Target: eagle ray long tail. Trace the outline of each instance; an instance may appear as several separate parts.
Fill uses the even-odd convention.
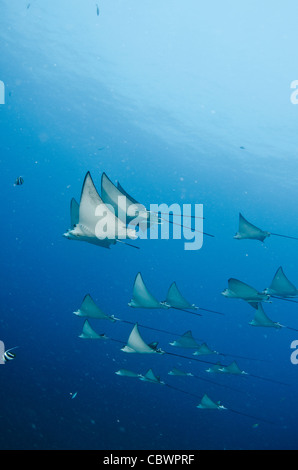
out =
[[[298,300],[289,299],[289,298],[282,297],[271,295],[270,297],[280,300],[282,300],[294,303],[298,303]]]
[[[227,408],[226,409],[226,410],[239,415],[242,416],[244,416],[254,420],[263,422],[267,424],[275,425],[276,423],[273,422],[262,418],[256,417],[256,416],[241,412],[233,409]],[[165,384],[167,387],[185,394],[192,396],[196,398],[200,398],[198,395],[191,393],[168,384]]]
[[[261,421],[267,424],[271,424],[272,425],[276,424],[276,423],[266,420],[262,418],[256,417],[252,415],[237,411],[237,410],[232,409],[228,408],[227,410],[236,414],[241,415],[247,417],[248,417],[257,421]]]
[[[172,307],[169,308],[172,308],[176,310],[191,314],[197,316],[203,316],[200,314],[195,312],[180,308],[170,306]]]
[[[177,357],[189,360],[189,361],[193,361],[202,363],[210,365],[216,365],[216,363],[209,361],[204,360],[178,354],[166,351],[164,351],[164,354],[171,355],[169,356]],[[283,385],[289,386],[289,384],[282,382],[276,381],[272,379],[267,378],[251,374],[248,374],[248,376],[261,379],[267,381],[278,384]],[[124,342],[123,341],[112,338],[107,338],[114,342],[121,343],[123,346]],[[223,367],[227,367],[224,364]]]
[[[215,311],[213,310],[200,307],[197,307],[201,310],[206,311],[208,312],[217,314],[222,315],[224,316],[225,314],[221,312]]]
[[[242,359],[255,361],[264,362],[268,362],[266,363],[273,362],[265,359],[263,359],[255,358],[243,356],[232,354],[224,353],[220,352],[217,354],[226,357],[233,357],[238,359]]]
[[[194,397],[199,398],[199,396],[190,392],[185,391],[181,389],[175,387],[166,383],[165,382],[165,386],[167,386],[167,387],[172,389],[176,391],[180,391],[180,392]]]
[[[298,238],[296,237],[289,236],[275,233],[271,232],[269,233],[272,235],[273,235],[285,238],[293,239],[298,240]]]
[[[248,376],[249,376],[260,379],[266,381],[281,385],[290,386],[290,384],[274,380],[274,379],[267,378],[252,374],[249,373]]]
[[[186,359],[190,361],[194,361],[207,364],[210,365],[216,365],[216,363],[209,361],[204,360],[202,359],[198,359],[193,357],[189,357],[187,356],[181,355],[174,353],[165,351],[165,354],[169,355]]]
[[[201,314],[193,312],[193,311],[188,310],[175,307],[171,306],[170,308],[172,308],[178,310],[195,315],[199,316],[203,316]],[[220,312],[204,308],[198,307],[197,308],[197,309],[205,311],[212,313],[215,313],[221,315],[225,315],[225,314]]]
[[[297,329],[290,327],[286,326],[284,327],[290,330],[295,331],[297,332],[298,330],[298,329]]]
[[[239,390],[224,384],[219,383],[202,377],[195,375],[193,375],[193,377],[199,380],[201,380],[215,385],[223,387],[227,389],[229,389],[233,391],[237,391],[238,392],[243,393],[243,390]]]
[[[156,331],[176,337],[181,335],[179,334],[181,333],[175,333],[170,331],[152,327],[138,323],[140,327],[154,331]],[[263,362],[271,362],[271,361],[263,359],[255,358],[244,356],[240,356],[233,354],[221,353],[221,352],[217,355],[232,357],[248,360],[258,361]],[[135,325],[135,322],[124,320],[117,318],[116,321],[118,321],[131,325]],[[203,342],[204,340],[196,337],[195,339]]]
[[[185,226],[176,222],[168,220],[164,218],[160,218],[166,222],[191,230],[193,232],[201,233],[201,234],[214,238],[215,236],[211,234],[207,233],[203,231],[195,230],[197,229],[192,229],[191,227]]]
[[[171,215],[174,217],[180,216],[181,218],[181,214],[171,214],[167,212],[161,212],[151,211],[147,211],[147,212],[155,214],[159,214],[166,215],[170,216]],[[195,219],[205,219],[205,217],[202,217],[193,215],[189,215],[183,214],[183,218],[185,217]]]
[[[187,356],[175,354],[176,353],[172,353],[165,351],[165,355],[166,354],[187,359],[191,361],[195,361],[208,364],[215,365],[217,365],[213,362],[195,358],[191,358]],[[291,384],[289,384],[272,379],[255,375],[249,373],[247,376],[253,377],[255,378],[262,379],[262,380],[278,384],[283,385],[289,386]]]
[[[136,246],[122,240],[116,239],[116,242],[122,243],[128,246],[132,247],[136,249],[140,249],[140,247]]]
[[[138,324],[139,326],[145,328],[145,329],[149,329],[155,331],[161,332],[175,337],[180,335],[180,333],[175,333],[165,330],[156,328],[143,325],[139,323]],[[135,322],[131,322],[126,320],[116,319],[119,321],[127,324],[134,325],[135,325]],[[198,339],[199,341],[203,341],[202,339]]]

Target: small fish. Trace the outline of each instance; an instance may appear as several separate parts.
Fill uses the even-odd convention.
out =
[[[77,398],[76,397],[78,392],[74,392],[76,393],[70,393],[71,397],[71,399]]]
[[[99,9],[98,4],[96,4],[97,12],[97,16],[99,16]]]
[[[30,2],[27,6],[27,9],[29,9],[31,5]]]
[[[15,180],[14,186],[22,185],[24,182],[23,176],[22,178],[21,176],[19,177]]]
[[[12,352],[10,352],[18,347],[15,347],[10,349],[6,351],[5,351],[2,357],[2,359],[4,362],[5,363],[12,360],[16,357],[16,354]]]
[[[254,429],[259,427],[259,424],[257,423],[253,425],[252,424],[252,428],[254,428]]]

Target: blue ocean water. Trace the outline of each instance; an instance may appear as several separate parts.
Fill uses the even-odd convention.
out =
[[[291,102],[291,82],[297,79],[297,3],[289,0],[279,5],[266,0],[259,2],[176,0],[103,0],[97,5],[91,0],[0,1],[0,78],[5,84],[5,105],[0,105],[1,248],[0,337],[7,349],[18,346],[14,360],[0,367],[0,449],[297,449],[296,424],[298,413],[296,399],[297,367],[290,362],[291,344],[298,334],[287,329],[277,330],[250,327],[253,310],[247,303],[222,297],[221,293],[232,276],[262,290],[269,285],[279,265],[297,286],[297,241],[273,236],[263,242],[232,239],[238,228],[238,212],[265,230],[298,237],[297,215],[298,147],[297,143],[298,107]],[[203,249],[185,252],[182,240],[138,240],[139,251],[120,244],[107,250],[61,237],[70,226],[69,204],[72,197],[79,199],[84,177],[89,170],[98,189],[103,171],[142,203],[204,204],[204,230],[215,238],[204,237]],[[195,362],[187,350],[177,350],[168,345],[175,337],[139,328],[146,343],[157,341],[162,349],[188,356],[190,360],[171,356],[124,354],[118,342],[80,340],[83,320],[73,315],[88,292],[106,313],[122,319],[182,334],[188,330],[218,351],[228,354],[221,362],[231,362],[237,355],[252,359],[237,359],[240,368],[255,376],[283,382],[278,384],[255,377],[211,377],[214,381],[234,387],[235,391],[187,377],[170,377],[167,372],[174,366],[209,379],[206,364]],[[172,310],[145,310],[128,308],[135,276],[139,271],[156,298],[163,300],[171,283],[175,280],[184,296],[196,305],[226,313],[222,316],[205,312],[201,318]],[[144,373],[150,368],[171,386],[202,397],[205,393],[226,407],[254,417],[250,418],[228,411],[204,411],[196,408],[201,399],[170,388],[114,375],[120,367]],[[298,329],[297,304],[274,299],[263,307],[271,319]],[[91,325],[99,332],[126,344],[132,325],[95,321]],[[22,186],[12,185],[18,176],[25,178]]]

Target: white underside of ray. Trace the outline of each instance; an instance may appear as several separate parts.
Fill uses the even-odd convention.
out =
[[[90,173],[88,172],[85,178],[82,190],[80,202],[79,213],[79,224],[82,226],[87,228],[90,233],[95,237],[95,228],[97,221],[95,214],[97,208],[103,204],[103,202],[98,193],[96,189],[92,179]]]
[[[88,228],[83,226],[79,224],[77,224],[75,228],[70,230],[64,234],[65,237],[72,240],[80,241],[89,243],[98,246],[105,248],[110,248],[110,245],[114,245],[116,242],[116,240],[112,240],[104,239],[106,240],[101,240],[93,235],[91,232],[89,232]]]
[[[75,199],[73,198],[72,197],[70,209],[71,221],[71,228],[74,228],[79,222],[79,205]]]
[[[163,384],[165,383],[160,380],[160,377],[158,377],[153,373],[152,369],[149,369],[146,374],[140,377],[140,380],[158,384]]]
[[[246,220],[242,215],[243,214],[239,214],[239,227],[238,231],[234,237],[236,239],[254,239],[259,240],[263,242],[265,238],[270,236],[270,232],[264,231],[255,226]]]
[[[79,337],[83,339],[106,339],[108,338],[104,335],[100,335],[95,332],[88,321],[89,320],[85,320],[83,327],[83,329],[81,334]]]
[[[210,367],[211,368],[206,369],[206,372],[211,373],[217,373],[221,374],[223,373],[222,370],[224,366],[222,364],[218,363]]]
[[[115,374],[121,376],[123,376],[131,378],[138,378],[142,377],[142,374],[136,373],[132,371],[125,369],[121,369],[117,371],[116,370]]]
[[[104,172],[103,174],[101,184],[101,195],[105,204],[110,204],[114,208],[115,214],[121,221],[127,225],[130,224],[138,225],[142,231],[147,231],[149,219],[151,226],[154,221],[153,218],[147,210],[144,205],[139,203],[124,191],[120,184],[116,187],[107,176]]]
[[[141,204],[128,194],[124,189],[118,181],[117,186],[118,190],[128,199],[129,205],[127,210],[128,216],[132,217],[136,214],[135,209],[138,208],[137,214],[140,221],[139,225],[141,230],[146,231],[149,227],[160,223],[160,219],[157,214],[151,212],[147,210],[145,206]]]
[[[270,295],[274,295],[282,297],[295,297],[298,295],[298,291],[294,285],[288,279],[284,273],[282,267],[279,267],[273,279],[269,288],[265,289],[265,292]]]
[[[129,223],[130,219],[128,216],[128,210],[129,206],[134,205],[134,202],[130,201],[127,196],[122,193],[110,180],[104,172],[101,180],[101,196],[105,204],[109,204],[114,208],[115,214],[124,224]]]
[[[193,374],[191,373],[187,373],[176,368],[173,368],[172,370],[168,372],[168,375],[177,376],[193,376]]]
[[[216,410],[221,409],[226,409],[226,408],[218,403],[216,403],[213,401],[205,394],[202,399],[200,404],[197,407],[197,408],[204,409]]]
[[[217,352],[210,349],[206,343],[204,343],[192,354],[195,355],[207,355],[218,354]]]
[[[106,247],[112,244],[115,244],[116,239],[136,238],[135,230],[125,228],[126,227],[104,203],[97,191],[89,172],[86,175],[83,185],[79,208],[79,221],[73,229],[68,231],[65,235],[68,238],[84,241]]]
[[[198,349],[201,347],[200,346],[193,337],[191,331],[188,331],[182,335],[179,339],[169,343],[171,346],[189,349]]]
[[[146,344],[142,338],[139,332],[137,323],[135,325],[132,330],[128,339],[127,345],[125,346],[121,349],[123,352],[132,353],[149,354],[156,353],[159,351],[155,348],[153,348]]]
[[[92,211],[92,205],[96,199],[98,203],[100,200],[92,181],[90,174],[88,172],[83,185],[80,204],[78,204],[74,198],[72,198],[70,207],[71,225],[71,229],[63,235],[67,238],[79,241],[84,241],[99,246],[107,248],[112,244],[116,244],[115,240],[100,240],[95,235],[95,225],[96,221],[94,211],[93,214],[93,218],[90,224],[87,216],[87,212],[90,215]],[[88,199],[86,196],[86,190],[93,193],[92,199],[88,207]],[[91,190],[92,185],[93,189]],[[96,196],[97,193],[98,199]]]
[[[150,293],[145,285],[140,272],[138,273],[135,280],[133,290],[133,297],[128,306],[136,308],[141,308],[156,309],[165,308],[163,304],[162,304]]]
[[[176,282],[173,282],[170,287],[167,294],[166,300],[166,304],[170,306],[175,308],[188,309],[194,309],[196,308],[194,304],[190,304],[182,295],[179,290],[176,284]]]
[[[273,322],[265,313],[263,308],[261,304],[258,304],[258,308],[255,313],[255,315],[253,319],[249,324],[253,326],[260,327],[270,327],[278,329],[283,328],[281,327],[283,326],[276,322]]]
[[[221,372],[228,374],[237,375],[247,375],[247,373],[241,370],[235,361],[228,366],[224,366],[221,370]]]
[[[116,321],[114,317],[106,315],[95,303],[90,294],[87,294],[84,299],[80,307],[77,311],[74,312],[74,314],[81,317],[85,317],[97,319],[108,320],[112,322]]]
[[[248,302],[258,302],[265,301],[269,299],[269,295],[267,294],[258,292],[257,290],[245,283],[236,279],[232,278],[228,280],[228,289],[225,289],[222,293],[225,297],[242,299]]]

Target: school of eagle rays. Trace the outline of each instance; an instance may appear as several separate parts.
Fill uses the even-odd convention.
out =
[[[103,311],[87,293],[77,311],[73,313],[84,320],[81,333],[79,337],[86,340],[112,341],[121,344],[121,351],[128,354],[146,354],[172,357],[200,363],[206,366],[205,374],[197,374],[175,367],[168,371],[168,376],[192,378],[224,388],[238,391],[243,394],[243,390],[237,389],[226,383],[215,381],[218,376],[228,376],[251,377],[273,383],[277,386],[286,386],[290,385],[271,378],[257,375],[248,370],[242,370],[235,359],[259,360],[254,358],[233,355],[231,359],[226,359],[232,354],[214,350],[204,341],[194,337],[191,330],[184,332],[174,332],[118,318]],[[64,235],[67,239],[87,242],[109,250],[112,246],[121,243],[139,249],[135,244],[129,243],[137,239],[136,225],[132,227],[130,223],[138,216],[138,230],[146,230],[153,224],[161,224],[165,221],[171,223],[172,221],[164,218],[161,213],[153,213],[126,192],[118,182],[115,186],[104,172],[101,176],[101,196],[97,191],[90,173],[86,173],[79,203],[73,198],[70,205],[70,228]],[[279,267],[274,275],[270,286],[261,291],[240,280],[233,278],[228,279],[226,289],[221,293],[225,298],[242,300],[251,306],[252,317],[248,327],[298,330],[291,326],[285,325],[276,320],[272,320],[264,309],[263,304],[270,305],[272,298],[297,303],[298,290],[285,274],[283,268]],[[168,288],[165,299],[158,300],[147,286],[140,272],[137,272],[132,289],[132,296],[128,304],[133,309],[157,309],[165,311],[173,309],[199,317],[205,314],[226,315],[211,309],[195,305],[185,298],[174,280]],[[152,368],[146,371],[135,371],[124,368],[113,372],[121,377],[132,378],[145,382],[161,385],[196,398],[196,407],[201,410],[224,410],[270,424],[275,424],[263,417],[230,408],[220,403],[220,390],[217,397],[211,397],[206,393],[198,395],[172,385],[161,379]],[[240,212],[239,217],[239,228],[233,239],[239,240],[248,239],[262,242],[271,235],[298,240],[297,237],[269,232],[250,223]],[[130,335],[123,340],[108,337],[103,333],[98,333],[94,323],[98,320],[104,320],[114,323],[123,323],[131,325]],[[171,336],[173,340],[169,343],[169,350],[159,349],[157,340],[147,343],[143,338],[143,330],[154,331],[154,335],[161,334]],[[99,219],[104,213],[106,230],[104,236],[99,237],[96,230]],[[120,200],[125,202],[119,205]]]

